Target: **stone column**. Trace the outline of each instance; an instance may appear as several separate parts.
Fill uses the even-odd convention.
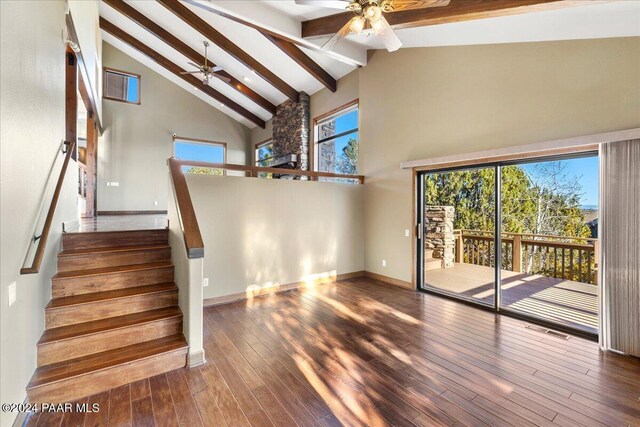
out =
[[[310,96],[304,92],[299,92],[299,100],[297,103],[290,100],[284,102],[278,106],[272,122],[273,126],[273,154],[275,158],[287,155],[294,154],[298,155],[298,161],[297,168],[303,170],[309,170],[310,120]]]
[[[425,248],[426,258],[440,259],[442,268],[450,268],[454,266],[455,258],[454,249],[455,251],[454,224],[455,208],[452,206],[425,206]]]

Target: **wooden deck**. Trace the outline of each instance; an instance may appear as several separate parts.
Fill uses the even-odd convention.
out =
[[[594,342],[572,337],[567,340],[526,328],[524,322],[431,295],[385,285],[361,278],[306,290],[288,292],[206,309],[204,314],[207,363],[197,368],[177,370],[88,398],[89,402],[100,402],[100,411],[88,414],[43,413],[30,416],[26,425],[87,426],[311,426],[525,426],[640,426],[640,359],[601,353]]]
[[[502,270],[502,302],[504,307],[532,316],[559,323],[589,332],[598,333],[598,290],[597,286],[566,280]],[[487,267],[464,263],[456,263],[453,268],[428,270],[425,274],[425,285],[444,290],[491,305],[493,305],[494,283],[494,269]]]

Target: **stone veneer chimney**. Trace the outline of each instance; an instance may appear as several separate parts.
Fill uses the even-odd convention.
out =
[[[425,206],[425,249],[427,253],[426,257],[441,260],[441,268],[450,268],[454,266],[455,256],[454,251],[455,245],[454,228],[455,208],[452,206]]]
[[[305,170],[309,170],[310,118],[310,98],[308,94],[300,91],[298,103],[288,100],[278,106],[272,122],[273,128],[273,154],[275,158],[295,153],[298,157],[298,169]]]

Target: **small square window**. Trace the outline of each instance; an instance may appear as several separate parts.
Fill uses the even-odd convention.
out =
[[[140,104],[140,75],[129,73],[122,71],[105,68],[104,71],[104,83],[103,98],[113,100],[135,104]]]

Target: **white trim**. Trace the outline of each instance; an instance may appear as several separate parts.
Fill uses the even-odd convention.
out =
[[[402,162],[400,166],[403,169],[431,166],[448,163],[470,161],[481,158],[487,158],[530,153],[552,149],[558,149],[583,146],[588,145],[636,139],[640,138],[640,128],[633,128],[625,130],[596,134],[549,141],[508,147],[446,156],[428,159],[417,160]]]

